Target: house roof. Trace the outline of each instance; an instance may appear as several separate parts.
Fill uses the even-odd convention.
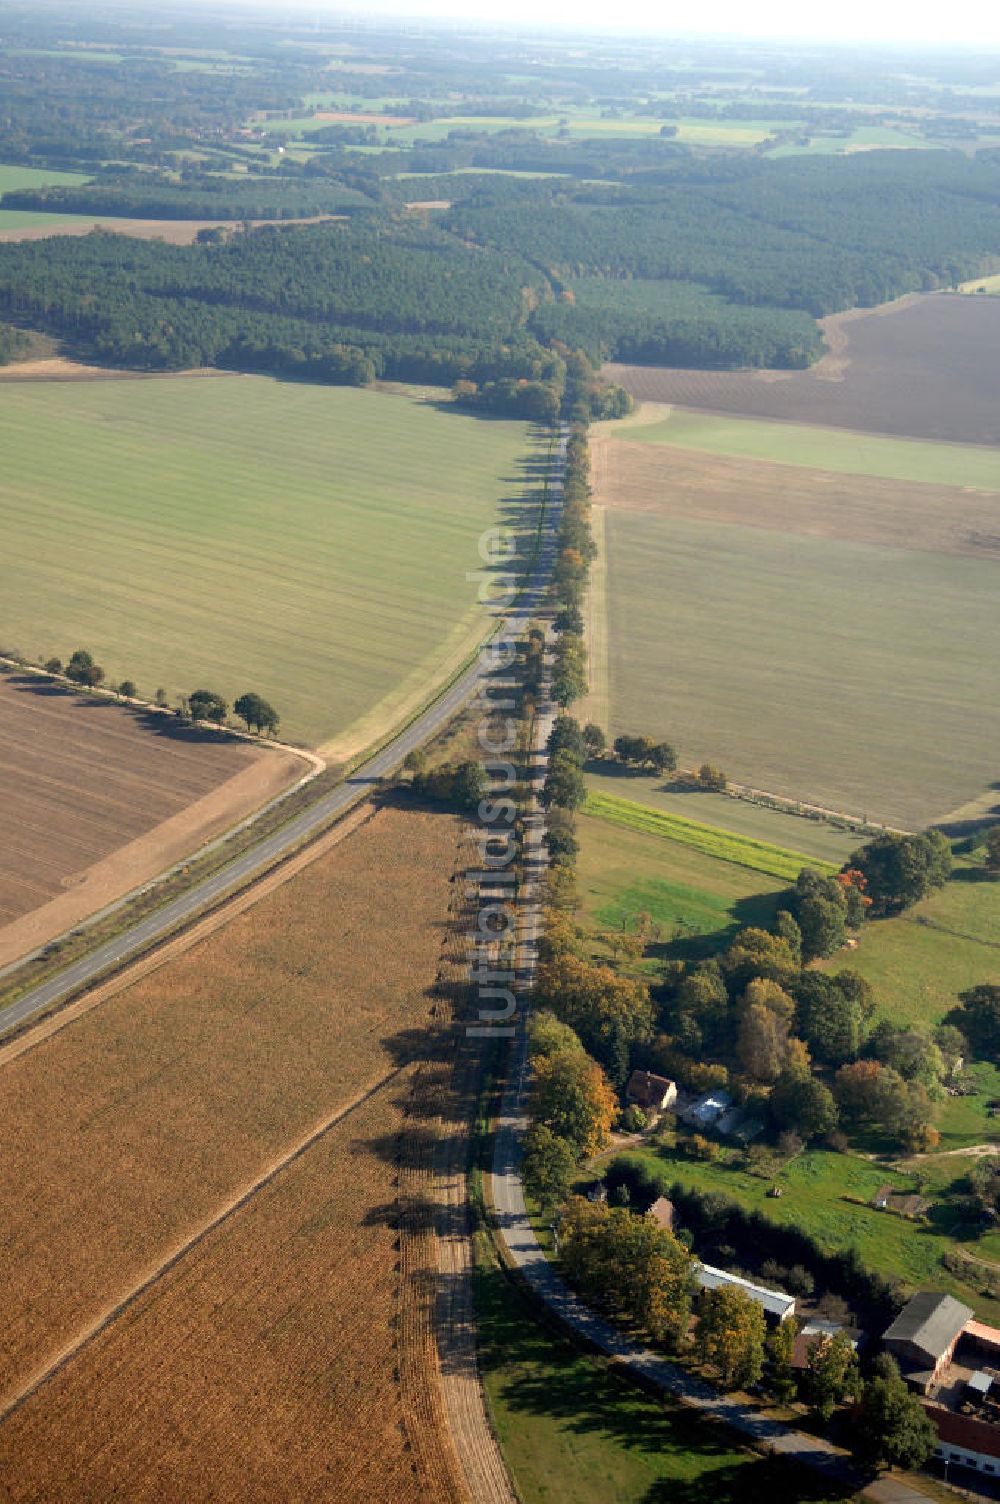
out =
[[[883,1335],[883,1342],[908,1344],[935,1361],[941,1357],[974,1316],[972,1310],[948,1295],[932,1291],[920,1291],[914,1295]]]
[[[755,1284],[738,1275],[697,1262],[694,1269],[696,1281],[704,1290],[726,1286],[736,1286],[742,1289],[764,1308],[766,1312],[782,1320],[794,1312],[796,1298],[784,1292],[772,1290]]]
[[[732,1104],[732,1099],[728,1092],[720,1089],[706,1094],[692,1104],[684,1115],[688,1121],[704,1124],[714,1123]]]
[[[812,1346],[822,1337],[831,1337],[842,1332],[848,1339],[856,1352],[859,1345],[861,1334],[857,1329],[845,1327],[837,1323],[820,1319],[812,1319],[804,1323],[796,1337],[791,1361],[794,1368],[803,1369],[807,1366]]]
[[[675,1091],[675,1083],[670,1079],[653,1073],[635,1069],[629,1078],[626,1089],[626,1097],[641,1106],[662,1107],[668,1095]]]
[[[650,1206],[647,1214],[656,1222],[658,1226],[668,1231],[672,1230],[675,1219],[675,1209],[672,1202],[668,1198],[661,1196]]]
[[[925,1411],[934,1423],[940,1442],[963,1448],[968,1451],[1000,1459],[1000,1427],[986,1422],[932,1405],[925,1406]]]

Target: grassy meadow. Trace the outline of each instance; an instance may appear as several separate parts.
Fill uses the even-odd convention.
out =
[[[129,676],[148,697],[161,686],[171,698],[207,686],[230,700],[250,686],[269,698],[282,716],[282,735],[302,743],[362,746],[422,699],[479,641],[488,621],[465,572],[478,568],[477,538],[498,519],[528,527],[523,465],[530,443],[526,424],[467,417],[415,396],[231,376],[5,386],[0,403],[0,505],[4,542],[0,563],[0,643],[33,656],[67,658],[76,646],[88,646],[111,680]]]
[[[805,1150],[768,1178],[750,1175],[738,1166],[738,1154],[728,1150],[732,1162],[698,1163],[668,1145],[636,1151],[671,1182],[677,1181],[700,1190],[720,1192],[762,1213],[779,1225],[793,1225],[814,1235],[829,1252],[855,1247],[868,1267],[904,1282],[910,1288],[943,1288],[973,1307],[982,1320],[1000,1322],[1000,1302],[946,1270],[940,1259],[970,1230],[958,1220],[960,1213],[948,1197],[966,1170],[962,1160],[952,1160],[947,1179],[929,1189],[933,1208],[926,1222],[917,1222],[867,1205],[881,1185],[891,1184],[899,1192],[911,1193],[918,1183],[912,1171],[894,1170],[860,1155],[817,1148]],[[772,1183],[782,1187],[781,1198],[770,1198],[767,1193]],[[979,1243],[971,1244],[978,1256],[986,1256]]]
[[[5,193],[58,185],[79,185],[90,180],[85,174],[47,169],[0,164],[0,195]]]
[[[715,762],[734,780],[829,808],[906,827],[925,824],[980,794],[997,776],[1000,711],[991,692],[993,663],[1000,654],[1000,619],[995,609],[997,568],[989,558],[959,557],[611,508],[606,511],[610,735],[637,730],[674,740],[684,765]]]
[[[664,417],[662,406],[644,407],[626,428],[611,430],[633,442],[654,443],[851,474],[1000,491],[1000,449],[967,445],[932,443],[802,424],[705,414],[675,408]]]
[[[974,294],[1000,295],[1000,273],[980,277],[963,283],[959,287],[959,292]]]
[[[688,959],[705,957],[725,948],[738,929],[746,925],[771,925],[786,883],[661,836],[584,813],[576,819],[581,848],[577,863],[583,920],[596,932],[616,930],[645,912],[660,930],[662,940],[648,963],[651,967],[661,954]]]

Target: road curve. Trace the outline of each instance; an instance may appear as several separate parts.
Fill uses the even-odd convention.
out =
[[[422,712],[337,788],[278,830],[209,877],[0,1010],[0,1036],[22,1027],[37,1015],[69,999],[90,984],[146,950],[234,889],[238,888],[328,826],[388,775],[396,771],[406,756],[443,728],[474,695],[489,671],[481,653],[474,662]],[[532,572],[514,605],[499,625],[495,636],[516,635],[539,610],[553,569],[560,494],[556,468],[550,469],[548,497]],[[565,453],[565,439],[556,452],[556,461]]]

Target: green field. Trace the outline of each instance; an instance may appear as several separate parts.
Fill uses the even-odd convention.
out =
[[[79,185],[91,180],[84,174],[45,169],[0,164],[0,196],[4,193],[56,185]]]
[[[1000,891],[995,884],[979,881],[980,862],[959,861],[950,883],[899,917],[881,920],[864,928],[849,965],[863,974],[873,985],[880,1010],[897,1021],[933,1026],[955,1005],[958,993],[980,982],[1000,982]],[[961,1098],[948,1105],[957,1109]]]
[[[651,413],[652,422],[632,422],[621,434],[631,442],[653,443],[852,474],[1000,491],[1000,448],[920,442],[808,425],[710,415],[675,409],[665,419]]]
[[[1000,709],[993,692],[993,664],[1000,655],[1000,617],[995,609],[997,567],[989,561],[609,509],[607,515],[610,735],[638,730],[674,741],[685,767],[711,760],[736,781],[837,810],[910,828],[942,816],[979,794],[997,779]]]
[[[603,792],[590,792],[584,807],[585,813],[608,822],[689,847],[706,856],[792,882],[809,860],[803,853],[791,851],[760,840],[721,829],[678,814]],[[831,864],[815,861],[813,865],[830,873],[838,869]]]
[[[762,807],[728,795],[703,791],[684,781],[665,781],[662,775],[646,775],[609,764],[592,764],[587,773],[587,786],[591,792],[620,797],[672,815],[678,815],[744,837],[801,853],[808,862],[830,863],[839,868],[864,837],[854,831],[842,830],[824,821]]]
[[[941,1263],[942,1254],[955,1245],[952,1231],[963,1232],[955,1222],[956,1210],[945,1201],[927,1225],[845,1199],[850,1196],[867,1202],[881,1185],[890,1184],[907,1193],[917,1184],[911,1174],[897,1172],[857,1155],[812,1148],[794,1158],[769,1179],[752,1176],[734,1165],[699,1163],[669,1148],[637,1151],[671,1182],[721,1192],[761,1212],[777,1224],[791,1224],[813,1234],[829,1252],[855,1246],[868,1267],[901,1280],[911,1288],[944,1288],[972,1306],[980,1317],[993,1323],[1000,1319],[1000,1302],[952,1275]],[[768,1188],[776,1182],[784,1191],[780,1199],[767,1197]],[[963,1168],[960,1160],[952,1173],[962,1175]]]
[[[830,1499],[829,1490],[808,1473],[776,1459],[765,1459],[739,1447],[722,1431],[697,1420],[692,1414],[663,1405],[612,1375],[606,1366],[581,1355],[571,1345],[536,1320],[532,1309],[495,1266],[481,1260],[476,1275],[476,1307],[480,1365],[491,1418],[522,1504],[648,1504],[669,1500],[680,1504],[751,1504],[764,1497],[772,1504],[801,1504]]]
[[[960,285],[959,290],[964,293],[975,294],[985,293],[989,295],[1000,295],[1000,273],[995,273],[965,282]]]
[[[465,573],[479,567],[478,536],[502,514],[516,527],[531,523],[521,467],[530,441],[525,424],[477,419],[411,396],[230,376],[5,386],[0,407],[0,512],[4,541],[0,561],[0,644],[43,658],[87,645],[110,678],[132,677],[146,696],[163,686],[171,697],[205,686],[231,699],[249,686],[260,690],[280,711],[284,736],[313,745],[335,738],[364,743],[419,701],[480,639],[488,620]]]
[[[736,866],[674,841],[584,815],[578,816],[578,876],[583,919],[595,931],[615,931],[645,912],[660,929],[662,944],[670,956],[696,960],[724,949],[739,928],[748,925],[772,925],[785,884],[744,867]]]

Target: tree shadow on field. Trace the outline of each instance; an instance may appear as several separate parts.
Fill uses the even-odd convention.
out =
[[[682,922],[678,924],[672,936],[647,946],[646,956],[662,961],[675,960],[695,962],[711,958],[727,948],[742,929],[749,927],[771,929],[781,904],[781,892],[771,892],[751,895],[736,899],[730,906],[731,922],[723,928],[699,933],[684,933]]]
[[[247,745],[246,740],[223,727],[213,728],[187,721],[166,709],[159,711],[134,705],[109,695],[93,696],[84,689],[74,690],[48,679],[31,675],[4,676],[3,681],[18,691],[39,699],[62,700],[81,711],[116,711],[128,715],[145,731],[171,741],[192,745],[235,743]]]
[[[475,1271],[480,1368],[498,1382],[502,1403],[516,1426],[517,1416],[548,1420],[568,1464],[586,1437],[603,1444],[608,1466],[614,1463],[612,1447],[638,1458],[656,1459],[666,1476],[655,1479],[637,1499],[646,1504],[752,1504],[765,1497],[773,1504],[806,1504],[807,1500],[850,1497],[852,1493],[782,1460],[733,1457],[744,1449],[724,1428],[705,1423],[680,1407],[666,1403],[576,1350],[553,1321],[495,1264]]]

